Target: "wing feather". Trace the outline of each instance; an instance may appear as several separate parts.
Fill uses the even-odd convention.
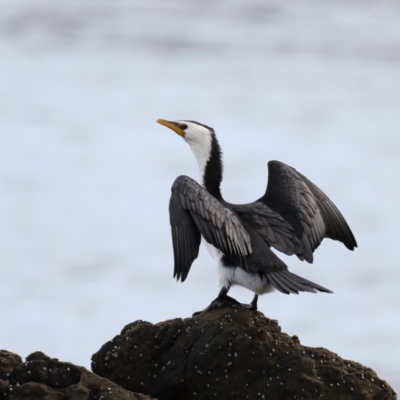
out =
[[[242,267],[246,268],[246,256],[252,252],[250,237],[240,221],[232,211],[210,194],[202,186],[192,179],[186,176],[180,176],[175,181],[172,188],[169,210],[175,262],[174,275],[177,279],[185,280],[189,272],[191,265],[198,255],[201,237],[234,260]]]
[[[253,203],[241,205],[231,205],[232,209],[237,213],[239,217],[247,223],[261,236],[265,243],[288,255],[301,254],[302,250],[302,246],[299,239],[296,234],[294,228],[277,213],[265,204],[259,201]]]
[[[175,262],[174,263],[174,277],[183,281],[185,280],[188,274],[191,264],[198,256],[201,239],[200,233],[190,215],[183,209],[179,200],[177,197],[171,197],[170,206],[170,217],[173,246]]]
[[[303,180],[309,188],[315,197],[318,205],[322,212],[322,216],[326,227],[325,237],[335,240],[341,241],[348,249],[353,250],[357,247],[357,243],[353,234],[347,223],[340,212],[331,200],[314,184],[303,175],[296,171],[297,173]]]
[[[276,161],[268,162],[269,178],[266,194],[258,200],[267,206],[278,214],[292,227],[296,237],[300,240],[301,246],[293,251],[300,259],[313,262],[313,253],[325,237],[341,241],[348,248],[352,250],[357,246],[354,236],[342,215],[332,202],[318,187],[297,171],[286,164]]]

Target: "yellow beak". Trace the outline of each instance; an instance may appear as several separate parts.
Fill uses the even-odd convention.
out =
[[[185,136],[185,131],[184,131],[180,128],[173,122],[162,119],[158,119],[157,122],[158,123],[162,125],[166,126],[174,131],[179,135],[183,137]]]

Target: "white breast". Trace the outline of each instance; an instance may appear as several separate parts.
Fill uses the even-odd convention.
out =
[[[227,267],[222,264],[222,259],[225,254],[211,244],[207,242],[202,237],[202,240],[210,254],[217,263],[218,264],[219,280],[220,287],[224,287],[229,288],[230,286],[237,285],[244,287],[259,295],[273,291],[274,287],[268,283],[266,279],[261,277],[257,274],[251,274],[238,267]]]

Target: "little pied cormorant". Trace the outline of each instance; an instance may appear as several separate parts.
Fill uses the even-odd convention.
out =
[[[174,277],[183,282],[187,278],[191,265],[198,255],[202,237],[209,252],[218,264],[220,284],[222,288],[216,300],[227,298],[227,293],[232,285],[240,285],[254,292],[254,299],[247,307],[256,310],[258,296],[276,289],[285,294],[316,291],[332,293],[330,290],[290,272],[285,264],[271,251],[271,247],[288,255],[295,255],[302,261],[313,262],[313,253],[325,237],[342,242],[348,249],[353,250],[357,245],[355,238],[344,218],[329,198],[315,185],[304,176],[289,166],[279,161],[268,162],[269,177],[265,194],[259,199],[252,203],[240,205],[228,203],[222,197],[220,187],[223,171],[222,152],[213,129],[198,122],[185,120],[171,121],[160,119],[157,122],[173,130],[189,144],[197,160],[201,184],[187,176],[178,176],[173,185],[169,208],[175,262],[174,269]]]

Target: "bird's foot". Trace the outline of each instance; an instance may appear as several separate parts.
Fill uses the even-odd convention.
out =
[[[247,309],[251,311],[256,311],[258,310],[257,305],[252,304],[254,303],[246,304],[240,303],[241,305],[242,306]]]
[[[241,304],[238,301],[233,298],[229,296],[225,295],[225,296],[218,297],[214,300],[211,303],[208,307],[201,311],[197,312],[196,312],[192,315],[193,317],[199,315],[216,308],[220,308],[226,306],[232,306],[234,307]]]
[[[249,304],[243,304],[238,302],[238,301],[231,297],[226,295],[227,294],[223,294],[219,296],[207,307],[207,308],[201,311],[197,312],[194,313],[193,316],[196,316],[216,308],[227,307],[236,307],[240,305],[247,309],[251,311],[257,311],[257,307],[258,295],[255,295],[251,303]]]
[[[257,304],[258,300],[258,296],[256,293],[251,303],[249,304],[240,304],[244,307],[252,311],[257,311],[258,309]]]

